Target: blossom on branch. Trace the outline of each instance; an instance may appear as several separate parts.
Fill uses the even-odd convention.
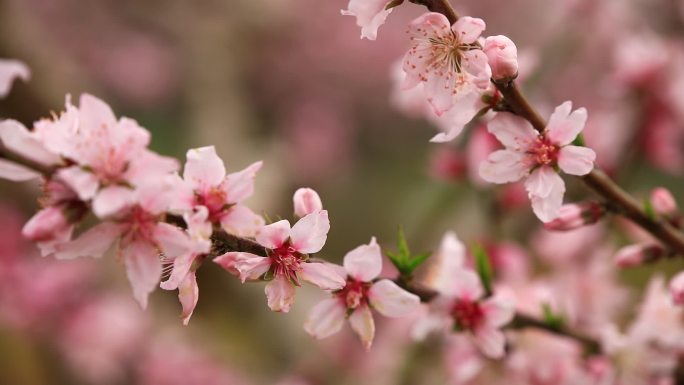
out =
[[[403,317],[417,309],[420,303],[419,297],[401,288],[391,280],[385,279],[377,279],[382,269],[382,257],[380,248],[373,237],[369,244],[360,246],[352,250],[345,255],[343,264],[347,282],[343,288],[332,293],[333,297],[322,301],[311,309],[304,326],[305,330],[312,336],[319,339],[327,337],[338,332],[341,328],[345,319],[348,319],[352,328],[360,337],[366,349],[370,349],[375,333],[375,326],[371,310],[374,309],[387,317]]]
[[[588,148],[571,144],[581,132],[587,119],[587,111],[583,108],[572,111],[572,102],[566,102],[556,108],[543,132],[537,132],[528,121],[510,113],[501,112],[488,124],[488,128],[506,148],[493,152],[480,168],[481,177],[491,183],[511,183],[524,178],[526,188],[535,214],[543,222],[551,221],[559,216],[565,190],[565,185],[559,174],[559,170],[572,175],[585,175],[592,171],[596,153]]]
[[[342,15],[356,16],[357,24],[361,29],[361,38],[365,38],[369,40],[375,40],[377,36],[377,31],[380,26],[385,23],[386,19],[392,11],[392,8],[386,9],[391,0],[350,0],[347,9],[340,11]]]

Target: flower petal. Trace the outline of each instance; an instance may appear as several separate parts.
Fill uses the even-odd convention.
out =
[[[14,182],[18,182],[31,180],[37,178],[41,176],[41,174],[30,169],[15,163],[8,161],[4,159],[0,159],[0,178],[9,180]]]
[[[552,168],[544,166],[538,169],[530,175],[525,184],[535,215],[543,222],[549,222],[558,217],[562,204],[565,191],[565,185],[562,179]]]
[[[375,326],[372,314],[367,305],[362,305],[353,311],[353,312],[349,318],[350,325],[354,331],[361,339],[363,345],[366,350],[370,350],[374,338],[375,330]]]
[[[359,246],[347,253],[344,258],[343,264],[348,275],[359,281],[369,282],[377,277],[380,273],[382,269],[382,257],[381,250],[374,236],[369,244]]]
[[[132,205],[135,201],[135,191],[129,188],[115,185],[111,185],[100,190],[94,198],[92,208],[96,216],[101,219],[109,217],[118,214],[123,210]]]
[[[91,200],[95,195],[99,187],[99,179],[92,173],[84,170],[78,166],[73,166],[59,169],[56,174],[56,176],[75,191],[81,200]]]
[[[487,160],[480,164],[479,172],[481,177],[487,182],[500,184],[505,183],[515,182],[523,178],[529,171],[526,161],[526,155],[520,152],[508,150],[499,150],[490,154]]]
[[[319,263],[314,262],[310,263],[303,263],[301,266],[301,270],[299,273],[300,277],[305,280],[312,283],[320,288],[324,290],[337,290],[341,289],[345,286],[346,282],[345,278],[340,276],[335,269],[329,266],[325,263]]]
[[[483,326],[474,331],[474,342],[485,356],[496,359],[503,357],[505,352],[505,337],[502,331],[487,326]]]
[[[227,175],[223,183],[222,187],[226,194],[227,203],[237,203],[242,201],[251,196],[254,191],[254,181],[256,174],[261,168],[263,164],[262,160],[252,164],[241,171]]]
[[[511,299],[500,296],[495,296],[486,300],[482,303],[481,307],[485,314],[487,324],[495,328],[499,328],[511,322],[515,314],[515,302]]]
[[[174,225],[163,223],[157,223],[153,232],[153,237],[159,248],[166,258],[173,258],[189,254],[193,252],[192,242],[187,232]]]
[[[385,9],[385,6],[388,4],[389,0],[350,0],[347,9],[340,11],[342,15],[356,16],[357,24],[361,29],[361,38],[365,38],[369,40],[375,40],[377,36],[377,30],[385,21],[393,9]]]
[[[181,317],[184,325],[188,325],[190,319],[197,304],[199,295],[199,290],[197,285],[195,272],[190,272],[182,282],[178,289],[178,294],[179,300],[182,306],[182,312]]]
[[[323,209],[322,201],[320,197],[316,191],[310,188],[300,188],[293,194],[293,204],[296,217],[303,217],[307,215]]]
[[[242,252],[228,252],[214,259],[214,261],[232,274],[239,275],[243,283],[247,280],[256,280],[268,271],[271,265],[271,259],[259,256],[254,254]]]
[[[504,112],[499,112],[494,119],[488,123],[487,127],[489,132],[495,136],[499,141],[503,145],[508,149],[520,152],[525,152],[538,137],[538,134],[527,120],[510,113]]]
[[[178,289],[183,282],[186,278],[189,273],[193,263],[197,255],[189,254],[173,259],[173,267],[171,273],[166,281],[161,282],[160,287],[165,290],[173,290]]]
[[[258,230],[264,227],[265,223],[264,219],[247,207],[242,205],[235,205],[229,209],[227,213],[220,218],[221,227],[227,232],[231,234],[243,237],[252,237],[256,234]]]
[[[289,222],[286,220],[282,220],[262,227],[258,230],[255,237],[256,241],[263,246],[269,248],[278,248],[284,244],[290,236],[291,231]]]
[[[342,328],[345,318],[346,312],[346,308],[338,298],[330,298],[320,302],[311,309],[304,324],[305,331],[314,338],[318,339],[322,339],[336,333]]]
[[[588,174],[593,168],[596,157],[596,153],[590,148],[570,145],[561,148],[558,157],[558,165],[565,173],[573,175],[579,175],[579,176]]]
[[[0,59],[0,98],[6,97],[10,90],[14,80],[18,78],[27,81],[30,79],[30,70],[24,63],[17,60],[9,59]]]
[[[162,271],[161,263],[156,249],[151,243],[143,241],[136,241],[122,246],[121,252],[125,264],[129,281],[133,289],[134,297],[143,309],[147,308],[148,296],[159,284]]]
[[[373,284],[368,292],[369,301],[373,308],[382,314],[389,317],[402,317],[411,313],[417,309],[420,303],[419,297],[401,288],[395,283],[387,279],[383,279]]]
[[[224,163],[221,158],[217,155],[214,146],[207,146],[188,150],[186,156],[186,161],[183,174],[183,179],[191,184],[194,189],[202,192],[206,191],[209,187],[217,186],[222,183],[226,173]]]
[[[552,142],[560,146],[564,146],[572,142],[584,128],[587,120],[587,112],[585,108],[581,108],[576,110],[571,113],[572,103],[567,101],[556,108],[550,118],[546,128],[548,137]]]
[[[481,19],[467,16],[463,16],[458,19],[451,27],[454,32],[459,36],[462,43],[469,44],[474,43],[479,37],[486,28],[485,22]]]
[[[295,287],[283,276],[278,276],[266,286],[265,291],[269,308],[273,311],[280,312],[289,312],[291,306],[294,301]]]
[[[290,235],[292,243],[292,247],[299,252],[308,254],[320,251],[325,244],[330,227],[330,223],[328,217],[328,213],[325,209],[318,212],[310,214],[300,219],[292,228]]]
[[[71,259],[79,257],[90,257],[99,258],[109,249],[117,238],[121,235],[125,228],[121,225],[109,222],[103,222],[89,229],[74,240],[57,246],[54,254],[56,259]]]
[[[0,142],[9,150],[20,155],[36,162],[42,165],[52,165],[60,163],[60,157],[56,154],[47,150],[44,143],[36,138],[24,125],[17,121],[13,120],[4,120],[0,122]]]

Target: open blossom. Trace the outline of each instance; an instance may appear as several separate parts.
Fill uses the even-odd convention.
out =
[[[200,207],[207,208],[207,225],[210,229],[212,224],[220,225],[226,232],[240,236],[254,236],[257,230],[265,224],[263,218],[241,203],[252,195],[254,191],[254,179],[263,162],[256,162],[241,171],[226,175],[224,163],[217,155],[213,146],[188,150],[182,181],[178,182],[178,194],[172,208],[186,216],[194,214]]]
[[[13,81],[18,78],[27,81],[30,77],[30,70],[25,64],[17,60],[9,59],[0,59],[0,98],[3,98],[7,96],[11,88]]]
[[[171,200],[173,183],[167,179],[165,183],[156,182],[138,187],[135,191],[135,205],[130,207],[124,212],[118,213],[116,217],[96,225],[88,230],[72,241],[58,245],[54,254],[58,259],[69,259],[83,256],[100,257],[110,248],[115,241],[119,240],[119,253],[126,267],[128,278],[132,286],[135,298],[144,309],[146,307],[148,295],[158,286],[162,273],[162,265],[160,254],[167,260],[182,257],[197,249],[189,235],[178,227],[168,224],[163,221]]]
[[[356,16],[357,24],[361,29],[361,38],[365,38],[371,40],[375,40],[377,36],[377,31],[380,26],[385,23],[387,17],[392,12],[392,8],[386,10],[386,6],[390,3],[390,0],[350,0],[347,9],[341,11],[342,15]]]
[[[484,179],[492,183],[509,183],[525,178],[525,187],[532,204],[533,211],[541,221],[548,222],[559,216],[565,190],[565,185],[557,170],[559,169],[571,175],[586,175],[592,170],[596,155],[592,149],[571,144],[583,129],[587,118],[586,110],[582,108],[571,112],[572,106],[571,102],[566,102],[556,108],[543,132],[539,133],[524,119],[509,113],[500,113],[489,123],[488,128],[506,148],[491,154],[486,162],[481,165],[480,174]]]
[[[440,116],[450,109],[469,105],[479,98],[480,92],[486,90],[491,86],[490,81],[491,71],[487,61],[487,57],[476,43],[481,33],[485,28],[485,23],[480,19],[469,17],[462,17],[452,26],[444,15],[437,13],[426,13],[410,23],[408,30],[412,44],[403,61],[403,69],[406,74],[404,89],[410,89],[424,82],[425,96],[432,106],[435,113]]]
[[[325,243],[330,226],[327,210],[321,210],[307,215],[302,218],[293,226],[286,220],[282,220],[263,227],[258,231],[255,238],[258,243],[269,250],[269,255],[264,257],[244,252],[227,252],[213,260],[232,273],[237,273],[243,282],[247,280],[259,280],[262,276],[272,280],[265,288],[268,304],[272,311],[288,312],[294,300],[295,287],[301,285],[301,279],[310,282],[324,290],[339,290],[345,285],[345,280],[337,273],[333,267],[323,263],[308,261],[308,254],[319,252]]]
[[[92,200],[92,210],[100,218],[106,218],[126,209],[135,204],[135,187],[143,183],[150,183],[154,180],[160,180],[178,168],[177,162],[171,158],[161,156],[147,149],[151,135],[133,120],[126,118],[117,119],[109,106],[98,98],[87,94],[82,94],[78,109],[67,102],[67,110],[57,120],[43,120],[35,124],[35,135],[39,136],[49,150],[71,161],[73,165],[61,168],[56,173],[56,177],[71,187],[83,201]]]
[[[419,297],[406,291],[390,280],[386,279],[376,280],[382,269],[382,257],[380,248],[373,237],[368,245],[361,245],[345,255],[343,264],[347,277],[345,286],[340,290],[333,292],[333,297],[322,301],[312,308],[303,328],[315,338],[324,338],[336,333],[341,329],[345,318],[348,318],[352,328],[360,337],[366,350],[371,347],[375,332],[374,320],[371,311],[373,309],[388,317],[402,317],[417,309],[420,303]]]

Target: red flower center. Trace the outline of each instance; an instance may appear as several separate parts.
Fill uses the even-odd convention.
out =
[[[221,216],[229,205],[226,204],[227,198],[226,193],[221,189],[217,187],[213,187],[203,193],[196,195],[197,204],[207,207],[209,214],[209,220],[213,221],[219,221]]]
[[[344,288],[343,288],[335,294],[344,302],[348,309],[355,309],[367,302],[367,292],[370,287],[370,283],[360,281],[349,278]]]
[[[461,329],[466,329],[471,330],[478,326],[483,322],[485,317],[484,312],[479,303],[474,301],[468,300],[460,299],[455,301],[451,310],[451,314],[455,321],[457,326]]]
[[[270,257],[272,260],[272,267],[274,276],[284,276],[291,282],[299,287],[300,283],[297,274],[301,269],[302,255],[295,250],[288,242],[278,248],[274,249]]]
[[[557,162],[559,150],[560,150],[558,146],[550,141],[546,136],[540,136],[535,142],[529,152],[533,157],[534,162],[538,166],[555,165],[556,161]]]

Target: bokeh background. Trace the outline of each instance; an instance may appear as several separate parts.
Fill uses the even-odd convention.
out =
[[[424,119],[400,106],[389,70],[408,47],[404,26],[425,10],[409,2],[395,9],[374,42],[360,39],[354,18],[340,15],[345,0],[52,0],[0,0],[0,57],[21,59],[33,70],[31,82],[16,84],[8,98],[0,102],[0,115],[30,123],[63,109],[65,96],[89,92],[109,102],[117,114],[132,117],[153,133],[153,150],[183,159],[188,148],[213,144],[233,172],[259,159],[265,160],[250,207],[273,218],[292,216],[291,195],[300,185],[317,189],[331,215],[332,229],[322,256],[338,263],[347,251],[374,236],[391,248],[401,225],[415,251],[434,250],[446,230],[454,230],[464,241],[505,241],[517,244],[529,265],[542,266],[563,242],[580,243],[572,252],[585,257],[597,242],[618,246],[639,235],[622,225],[590,242],[581,237],[546,240],[519,187],[484,187],[472,171],[491,142],[477,122],[456,142],[441,146],[427,142],[437,131]],[[321,343],[308,338],[301,326],[307,311],[323,294],[308,286],[300,290],[291,314],[270,313],[265,304],[262,283],[243,284],[211,263],[199,269],[200,302],[188,327],[181,326],[176,292],[155,291],[148,310],[143,313],[133,301],[123,268],[115,256],[97,261],[58,262],[37,257],[34,248],[20,240],[20,227],[37,206],[38,185],[0,182],[0,350],[0,384],[446,384],[449,373],[436,341],[412,342],[409,337],[412,320],[381,320],[373,352],[365,353],[349,329]],[[644,198],[652,187],[662,185],[681,197],[684,162],[684,5],[678,0],[460,0],[453,3],[460,13],[484,18],[488,35],[507,34],[520,48],[522,87],[545,115],[566,99],[589,109],[586,142],[597,150],[600,164],[638,197]],[[638,288],[653,271],[646,268],[619,274],[619,283]],[[571,181],[567,200],[592,196],[580,185]],[[658,264],[658,270],[675,271],[682,263]]]

